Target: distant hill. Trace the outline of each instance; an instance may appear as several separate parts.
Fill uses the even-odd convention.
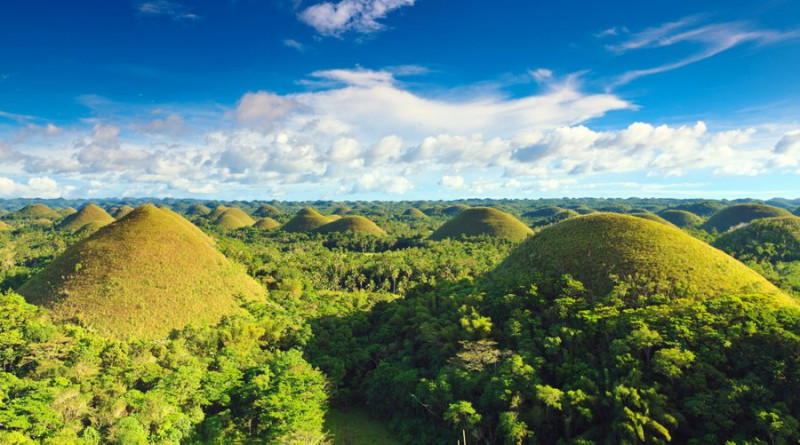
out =
[[[215,322],[223,315],[237,310],[237,295],[249,299],[263,298],[264,292],[261,286],[214,249],[213,240],[192,224],[172,211],[159,209],[151,204],[138,208],[120,220],[102,228],[87,238],[68,248],[17,290],[30,302],[47,308],[52,319],[77,321],[93,327],[105,334],[123,338],[129,335],[141,338],[163,337],[173,329],[178,329],[189,323]]]
[[[75,213],[78,211],[75,208],[71,207],[67,207],[60,209],[56,210],[60,215],[65,217]]]
[[[275,207],[269,204],[262,204],[253,214],[254,216],[259,217],[267,217],[272,218],[279,217],[282,213]]]
[[[190,206],[187,210],[187,215],[194,216],[204,216],[209,214],[213,211],[206,206],[198,203],[199,204],[194,204]]]
[[[276,229],[280,227],[280,223],[277,221],[269,217],[264,217],[255,222],[252,227],[263,230],[269,230]]]
[[[332,221],[332,219],[321,214],[313,208],[307,207],[298,211],[296,215],[281,227],[282,230],[288,232],[311,232]]]
[[[58,220],[62,218],[62,215],[47,206],[43,204],[30,204],[17,211],[12,213],[11,216],[16,219],[25,219],[32,220],[44,218],[50,220]]]
[[[699,216],[684,210],[668,209],[659,212],[658,215],[676,226],[680,228],[700,226],[704,220]]]
[[[218,216],[214,223],[214,225],[228,229],[233,230],[248,226],[252,226],[255,222],[247,213],[237,207],[232,207],[226,209],[222,214]]]
[[[407,218],[414,219],[426,219],[429,217],[423,213],[423,212],[416,208],[410,208],[406,210],[405,210],[402,215]]]
[[[522,240],[533,233],[531,229],[512,215],[492,208],[484,207],[473,207],[463,211],[446,222],[429,237],[433,240],[441,240],[447,238],[457,238],[461,236],[474,236],[487,235],[493,237],[504,238],[516,241]]]
[[[756,219],[777,217],[792,216],[791,213],[784,209],[762,204],[742,204],[725,208],[716,213],[705,222],[701,227],[705,230],[710,232],[714,230],[721,233],[726,231],[738,225],[748,223]]]
[[[781,304],[795,304],[791,299],[758,274],[733,258],[676,228],[628,215],[599,213],[573,218],[546,228],[514,250],[497,268],[493,274],[495,278],[514,281],[524,285],[539,277],[558,279],[565,274],[570,274],[598,296],[608,292],[614,287],[610,275],[625,277],[636,275],[652,282],[668,282],[678,287],[687,285],[692,294],[701,297],[710,297],[728,294],[757,293],[771,295]]]
[[[683,210],[702,217],[709,217],[725,208],[726,206],[720,203],[711,201],[703,201],[699,202],[679,205],[671,208],[673,210]]]
[[[125,216],[129,213],[134,210],[134,208],[130,206],[126,205],[124,205],[117,207],[114,211],[109,214],[116,219],[120,219]]]
[[[522,214],[522,216],[533,218],[549,218],[554,216],[560,212],[566,210],[560,207],[550,206],[536,209]]]
[[[655,214],[647,212],[637,212],[629,214],[632,216],[656,222],[667,225],[673,227],[677,227],[672,223],[665,219]]]
[[[786,262],[795,261],[800,261],[800,217],[790,216],[784,217],[758,219],[738,229],[723,234],[714,242],[715,246],[737,258],[745,260],[768,261],[774,263],[780,261]]]
[[[317,232],[321,233],[325,233],[340,232],[338,233],[354,232],[372,235],[384,235],[387,233],[372,221],[362,216],[350,215],[328,223],[316,229]]]
[[[462,204],[458,204],[450,206],[449,206],[441,210],[441,214],[447,215],[448,216],[452,216],[460,214],[460,213],[469,208],[469,206]]]
[[[218,205],[216,208],[207,215],[211,220],[215,220],[225,212],[225,211],[229,208],[223,205]]]
[[[89,204],[81,209],[77,212],[67,217],[60,223],[56,227],[57,230],[61,230],[78,231],[84,226],[90,223],[96,223],[100,225],[110,224],[116,220],[104,210],[95,204]]]

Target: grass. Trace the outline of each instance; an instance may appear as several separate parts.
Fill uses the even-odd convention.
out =
[[[721,233],[741,224],[745,224],[757,219],[779,217],[792,216],[791,213],[784,209],[762,204],[743,204],[725,208],[716,213],[707,220],[701,227],[708,232],[716,231]]]
[[[123,205],[116,208],[115,208],[113,212],[111,212],[111,216],[116,219],[120,219],[125,216],[129,213],[134,210],[134,208],[130,206],[126,205]]]
[[[714,245],[726,252],[738,258],[751,258],[773,262],[782,261],[786,262],[793,261],[800,261],[800,218],[793,216],[785,217],[769,218],[756,220],[745,226],[724,234],[715,241]]]
[[[55,227],[58,230],[78,231],[86,225],[90,223],[98,223],[96,225],[104,225],[109,224],[115,221],[114,217],[108,214],[105,210],[94,204],[90,204],[80,209],[79,211],[67,217]]]
[[[279,222],[269,217],[264,217],[255,222],[253,226],[255,228],[263,230],[271,230],[276,229],[281,226]]]
[[[222,316],[238,310],[237,298],[256,299],[264,297],[264,289],[239,267],[231,263],[214,248],[213,240],[188,221],[172,211],[145,204],[120,220],[102,228],[92,235],[70,247],[17,290],[30,302],[48,308],[52,319],[75,321],[91,326],[105,334],[116,337],[159,338],[191,322],[197,324],[216,322]]]
[[[684,210],[668,209],[659,212],[657,215],[680,228],[691,227],[698,227],[705,221],[700,216]]]
[[[187,209],[187,215],[196,216],[203,216],[208,215],[213,211],[208,207],[200,203],[194,204]]]
[[[31,220],[40,219],[56,220],[62,218],[62,215],[44,204],[30,204],[17,211],[12,213],[10,217],[17,219],[27,219]]]
[[[494,277],[516,281],[523,285],[540,277],[556,279],[565,274],[570,274],[598,296],[608,292],[615,286],[610,274],[623,278],[638,277],[654,282],[666,282],[678,287],[686,287],[694,296],[711,297],[726,294],[754,293],[772,295],[777,303],[797,304],[754,271],[728,255],[676,228],[628,215],[599,213],[573,218],[546,228],[514,250],[495,270]]]
[[[212,211],[208,214],[209,219],[213,221],[214,220],[215,220],[225,212],[225,211],[229,208],[223,205],[219,205]]]
[[[717,202],[709,201],[702,201],[694,203],[680,205],[673,208],[673,210],[682,210],[706,218],[711,216],[725,208],[725,205]]]
[[[402,443],[387,428],[384,423],[371,418],[366,410],[362,409],[351,408],[347,410],[329,409],[325,417],[325,428],[329,435],[333,445],[393,445]]]
[[[404,217],[412,219],[426,219],[429,217],[423,213],[423,212],[416,208],[409,208],[402,214]]]
[[[447,238],[457,238],[461,236],[476,236],[485,235],[517,241],[524,239],[533,233],[531,229],[512,215],[498,210],[486,207],[473,207],[465,210],[445,223],[429,237],[433,240],[441,240]]]
[[[332,219],[321,214],[314,209],[309,207],[299,210],[296,215],[281,227],[282,230],[288,232],[311,232],[332,221]]]
[[[282,214],[277,208],[269,204],[262,204],[253,214],[254,216],[263,218],[267,217],[271,218],[278,217]]]
[[[236,207],[232,207],[226,209],[222,214],[218,216],[214,223],[217,226],[223,227],[229,230],[233,230],[248,226],[252,226],[256,222],[249,215],[242,210]]]
[[[9,225],[6,223],[2,221],[0,221],[0,231],[9,231],[14,229]]]
[[[353,215],[341,217],[340,219],[328,223],[316,229],[317,232],[322,233],[328,233],[337,232],[341,233],[350,232],[355,232],[373,235],[384,235],[387,233],[372,221],[362,216]]]
[[[547,207],[539,208],[525,213],[521,216],[532,218],[550,218],[561,212],[565,210],[564,208],[553,206],[549,206]]]
[[[66,208],[58,209],[57,211],[60,215],[65,217],[75,213],[78,211],[75,208],[71,207],[64,207]]]
[[[672,223],[665,219],[655,214],[647,212],[635,212],[628,215],[656,222],[667,225],[671,227],[677,227]]]

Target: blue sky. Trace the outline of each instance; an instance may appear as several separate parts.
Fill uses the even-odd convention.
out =
[[[0,197],[58,197],[165,196],[235,199],[428,199],[476,197],[630,196],[743,197],[800,197],[800,3],[792,1],[594,2],[394,0],[220,0],[201,2],[105,0],[29,1],[4,4],[0,24]]]

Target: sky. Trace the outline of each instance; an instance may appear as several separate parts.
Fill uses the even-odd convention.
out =
[[[659,2],[624,1],[448,0],[73,0],[4,2],[0,21],[0,198],[182,197],[203,199],[362,200],[576,197],[799,198],[800,191],[800,2],[789,0],[741,2],[703,0]]]

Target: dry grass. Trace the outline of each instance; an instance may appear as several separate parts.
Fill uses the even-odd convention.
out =
[[[473,236],[488,235],[492,237],[504,238],[516,241],[524,239],[533,233],[530,228],[510,214],[494,209],[486,207],[473,207],[466,210],[449,220],[431,235],[429,239],[438,240],[449,238],[456,238],[462,236]]]
[[[332,221],[334,219],[321,214],[314,209],[306,206],[306,208],[302,209],[291,219],[282,226],[281,230],[288,232],[311,232]]]
[[[88,224],[93,223],[98,223],[94,225],[106,225],[115,221],[115,218],[108,214],[105,210],[94,204],[89,204],[81,209],[81,210],[65,218],[61,223],[56,226],[56,230],[61,230],[78,231]]]

